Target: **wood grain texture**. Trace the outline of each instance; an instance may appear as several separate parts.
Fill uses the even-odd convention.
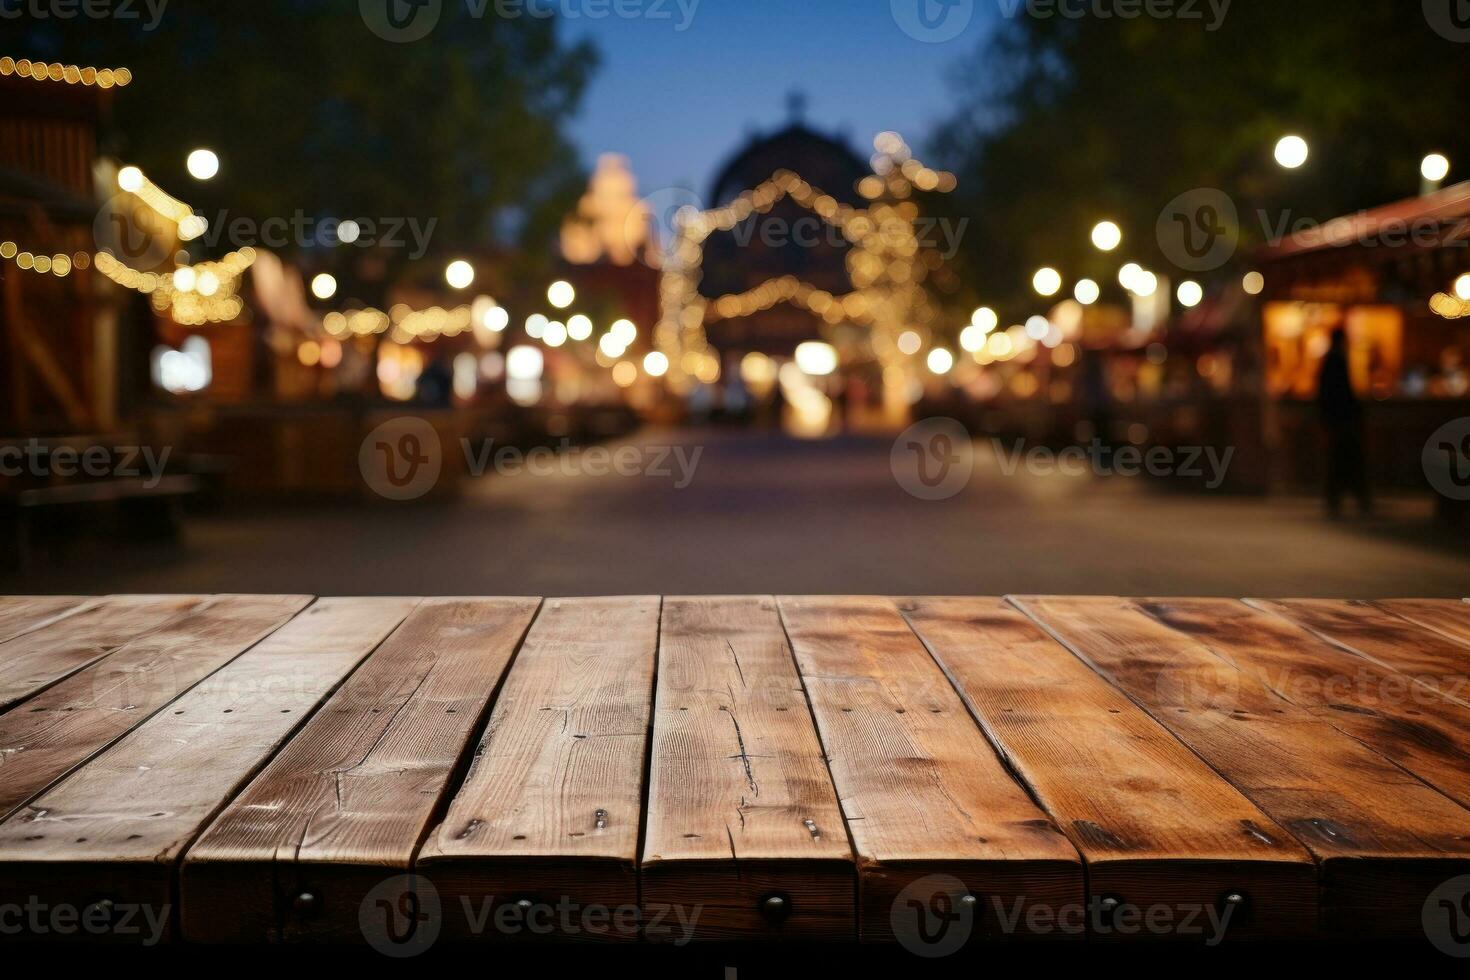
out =
[[[191,941],[360,940],[359,910],[370,891],[384,880],[407,872],[484,718],[487,706],[540,605],[537,599],[426,599],[326,703],[190,848],[182,866],[180,895],[184,936]]]
[[[1149,613],[1170,627],[1195,637],[1231,664],[1255,676],[1273,692],[1313,712],[1339,730],[1355,738],[1465,806],[1470,806],[1470,708],[1411,678],[1326,641],[1293,622],[1233,600],[1190,600],[1163,599],[1146,602]]]
[[[1017,906],[1079,906],[1083,899],[1082,865],[1074,847],[1006,770],[957,694],[891,600],[859,597],[781,597],[778,602],[812,708],[854,846],[859,872],[861,938],[869,942],[918,937],[933,923],[931,913],[960,914],[956,901],[971,896],[974,935],[994,939],[1023,936],[1026,923],[1007,930],[998,911]]]
[[[114,596],[50,622],[43,627],[0,644],[0,711],[6,710],[108,655],[129,641],[158,627],[198,606],[205,598],[200,596]]]
[[[584,930],[579,916],[568,929],[558,907],[622,909],[637,920],[637,868],[645,760],[650,727],[660,604],[658,597],[609,599],[559,599],[545,602],[504,684],[469,771],[444,820],[424,844],[415,868],[435,884],[445,911],[445,937],[490,939],[534,936],[542,929],[566,939],[637,939],[637,929],[615,929],[596,935]],[[514,910],[519,902],[532,903],[539,917],[526,926]],[[490,915],[490,927],[478,926],[464,910]]]
[[[328,599],[319,601],[268,638],[208,678],[96,758],[0,824],[0,893],[37,897],[41,902],[88,908],[100,902],[171,910],[175,867],[182,852],[204,826],[316,707],[411,611],[417,599]]]
[[[695,938],[717,940],[855,938],[855,869],[838,802],[774,599],[764,598],[666,598],[663,607],[642,878],[646,918],[659,906],[702,906]]]
[[[916,599],[903,604],[907,619],[941,665],[999,752],[1076,846],[1086,862],[1090,905],[1109,898],[1142,910],[1164,906],[1175,914],[1156,934],[1144,929],[1135,938],[1165,938],[1196,942],[1298,936],[1312,932],[1316,914],[1316,869],[1308,853],[1238,790],[1215,773],[1170,732],[1012,606],[999,599]],[[1243,908],[1224,901],[1232,893],[1247,900],[1249,915],[1234,919]],[[1222,926],[1217,936],[1208,916],[1189,913],[1213,908]],[[1106,931],[1099,938],[1122,936]]]
[[[1403,599],[1378,601],[1373,604],[1395,615],[1442,634],[1452,640],[1470,647],[1470,601],[1451,599]]]
[[[1307,847],[1320,864],[1324,928],[1330,935],[1363,938],[1422,938],[1421,912],[1426,896],[1441,883],[1470,870],[1470,812],[1299,705],[1278,696],[1252,674],[1232,666],[1192,635],[1170,627],[1134,601],[1112,598],[1071,599],[1030,597],[1011,600],[1169,729]]]
[[[1431,629],[1427,629],[1366,601],[1290,600],[1275,601],[1248,599],[1247,604],[1290,620],[1318,635],[1380,665],[1413,677],[1421,683],[1470,706],[1470,647]]]
[[[40,628],[96,602],[98,600],[72,596],[45,596],[39,597],[5,596],[0,598],[0,643]]]
[[[0,716],[0,819],[146,720],[165,705],[290,619],[311,601],[306,596],[220,596],[209,599],[166,624],[117,648],[115,652],[32,698],[19,709]]]

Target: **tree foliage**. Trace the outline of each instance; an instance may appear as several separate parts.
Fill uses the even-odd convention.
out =
[[[493,4],[478,18],[469,4],[445,3],[439,25],[426,39],[410,43],[387,42],[367,29],[355,3],[341,0],[253,0],[233,3],[174,0],[151,32],[132,21],[39,21],[26,26],[27,55],[36,58],[131,68],[137,80],[118,94],[109,148],[209,214],[226,207],[231,215],[259,219],[295,216],[437,219],[434,251],[526,243],[541,251],[583,186],[583,171],[562,130],[576,109],[597,59],[592,48],[561,45],[553,18],[497,18]],[[225,167],[210,185],[196,184],[185,175],[184,158],[196,145],[217,149]]]
[[[1234,0],[1220,29],[1209,32],[1199,19],[1019,17],[1009,21],[954,73],[963,104],[936,141],[940,160],[959,174],[961,190],[948,205],[974,222],[965,242],[962,276],[975,294],[952,298],[956,304],[982,300],[1026,311],[1031,271],[1044,264],[1110,284],[1120,264],[1131,259],[1172,274],[1153,233],[1162,208],[1177,195],[1199,187],[1219,188],[1235,199],[1240,211],[1243,256],[1287,218],[1318,220],[1412,196],[1420,190],[1419,163],[1428,151],[1445,152],[1464,174],[1470,153],[1462,106],[1470,84],[1470,46],[1449,41],[1432,30],[1418,3],[1401,0]],[[1312,160],[1300,171],[1285,171],[1272,160],[1275,142],[1287,133],[1300,133],[1312,145]],[[1118,221],[1127,236],[1120,252],[1105,257],[1090,246],[1089,229],[1103,217]]]

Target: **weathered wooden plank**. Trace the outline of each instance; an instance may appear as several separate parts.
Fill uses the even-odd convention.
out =
[[[1007,926],[1012,909],[1080,907],[1083,901],[1082,867],[1075,848],[1005,769],[958,695],[890,600],[858,597],[781,597],[778,602],[808,695],[855,849],[859,874],[861,938],[867,941],[900,939],[922,942],[947,932],[940,918],[951,913],[966,919],[958,932],[992,939],[1026,934],[1027,914]]]
[[[1148,613],[1168,626],[1194,636],[1231,664],[1254,675],[1273,692],[1305,708],[1421,778],[1464,806],[1470,806],[1470,708],[1411,678],[1326,641],[1296,623],[1232,600],[1194,600],[1160,599],[1142,603]]]
[[[43,627],[81,609],[98,600],[74,596],[6,596],[0,598],[0,643]]]
[[[418,601],[399,599],[322,599],[264,641],[227,665],[0,825],[0,893],[32,897],[45,905],[122,910],[144,908],[171,922],[174,871],[180,855],[196,835],[331,690],[400,623]],[[108,938],[130,939],[121,920],[105,933]]]
[[[1248,605],[1285,617],[1323,638],[1390,669],[1406,674],[1448,696],[1470,705],[1470,690],[1467,686],[1467,676],[1470,672],[1470,647],[1431,629],[1426,629],[1365,601],[1297,600],[1276,601],[1247,599]]]
[[[426,599],[326,703],[190,848],[182,866],[180,896],[184,937],[190,941],[361,940],[360,910],[375,886],[411,870],[413,857],[449,791],[490,701],[540,605],[537,599]]]
[[[129,641],[156,628],[199,605],[204,599],[200,596],[114,596],[53,621],[41,628],[0,644],[0,711],[5,710],[99,660]]]
[[[220,596],[211,598],[155,630],[118,647],[115,652],[29,700],[22,708],[0,716],[0,819],[143,722],[182,693],[244,651],[303,609],[311,599],[304,596]]]
[[[443,934],[455,938],[505,938],[555,934],[567,939],[637,939],[637,861],[646,751],[650,727],[660,602],[657,597],[615,599],[562,599],[545,602],[504,684],[469,771],[444,820],[424,843],[415,868],[436,887],[444,913]]]
[[[1113,598],[1062,599],[1026,597],[1011,600],[1174,733],[1306,846],[1321,865],[1325,929],[1337,936],[1400,938],[1422,936],[1421,912],[1426,896],[1442,882],[1470,870],[1470,812],[1302,707],[1275,694],[1255,676],[1231,665],[1194,637],[1162,623],[1133,601]]]
[[[1379,601],[1374,604],[1398,616],[1439,633],[1466,646],[1470,646],[1470,601],[1462,600],[1405,599]]]
[[[694,938],[718,940],[855,938],[855,867],[838,803],[774,598],[666,598],[663,607],[642,876],[645,919],[651,922],[665,907],[701,908]],[[685,938],[663,933],[654,939]]]
[[[1168,938],[1202,942],[1310,935],[1316,926],[1316,867],[1306,850],[1155,720],[1016,609],[999,599],[919,599],[904,603],[905,616],[939,662],[997,749],[1076,846],[1087,866],[1089,921],[1100,938]],[[1127,911],[1102,912],[1109,898]],[[1133,908],[1139,910],[1136,933],[1129,924]]]

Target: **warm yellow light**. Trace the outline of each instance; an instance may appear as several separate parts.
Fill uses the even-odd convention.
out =
[[[187,169],[191,176],[198,180],[205,181],[210,180],[218,174],[220,167],[220,162],[216,153],[208,149],[200,148],[190,153],[186,161]]]
[[[513,381],[536,381],[541,379],[544,368],[544,356],[539,348],[527,345],[512,347],[506,357],[506,376]]]
[[[1131,291],[1134,289],[1134,285],[1138,278],[1144,271],[1140,265],[1136,263],[1127,263],[1120,270],[1118,278],[1120,284],[1125,288]]]
[[[338,225],[336,231],[336,237],[339,243],[351,245],[359,239],[361,232],[360,224],[352,219],[344,219]]]
[[[777,367],[771,359],[759,352],[751,352],[742,359],[740,366],[741,379],[749,386],[764,387],[775,382],[777,375]]]
[[[446,267],[445,278],[448,284],[454,289],[461,290],[468,288],[475,281],[475,271],[473,266],[465,260],[455,260]]]
[[[1456,297],[1465,302],[1470,302],[1470,274],[1466,274],[1459,277],[1454,284],[1454,290]]]
[[[1187,280],[1179,284],[1176,293],[1179,303],[1186,308],[1192,308],[1198,306],[1204,298],[1204,290],[1200,284],[1191,280]]]
[[[126,166],[119,171],[117,177],[118,186],[122,190],[129,193],[135,193],[144,187],[145,179],[142,170],[135,166]]]
[[[572,340],[584,341],[590,338],[594,330],[594,326],[590,318],[580,313],[569,318],[566,325],[567,333]]]
[[[621,342],[615,334],[609,333],[601,338],[598,345],[600,352],[609,359],[615,359],[621,357],[626,351],[628,345]]]
[[[1450,170],[1450,162],[1445,155],[1437,153],[1433,153],[1426,156],[1421,164],[1421,174],[1427,180],[1434,183],[1442,182],[1447,176]]]
[[[1141,271],[1135,279],[1133,290],[1140,297],[1149,297],[1154,295],[1158,288],[1158,279],[1156,275],[1147,271]]]
[[[1276,160],[1281,167],[1288,169],[1298,169],[1306,163],[1310,154],[1310,149],[1307,143],[1302,137],[1295,135],[1289,135],[1284,137],[1277,143],[1274,151]]]
[[[927,359],[927,365],[930,371],[937,375],[946,375],[953,368],[955,361],[954,355],[949,350],[942,348],[935,348],[929,352]]]
[[[979,307],[972,315],[972,324],[977,327],[984,333],[988,334],[996,329],[999,323],[998,315],[991,309],[987,307]]]
[[[178,233],[181,241],[191,241],[203,235],[208,229],[208,223],[206,219],[198,215],[191,214],[184,217],[178,224]]]
[[[643,369],[646,374],[655,378],[664,376],[669,371],[669,361],[666,355],[657,350],[646,355],[643,361]]]
[[[612,378],[617,385],[624,388],[631,387],[638,379],[638,370],[636,365],[629,361],[620,361],[612,368]]]
[[[1074,298],[1083,305],[1094,305],[1100,297],[1100,285],[1091,279],[1081,279],[1074,288]]]
[[[182,292],[192,292],[197,284],[197,275],[195,270],[187,265],[176,269],[173,275],[172,283],[175,290]]]
[[[1049,267],[1044,267],[1036,272],[1033,278],[1033,287],[1039,295],[1047,297],[1053,296],[1062,288],[1062,277],[1058,271]]]
[[[547,297],[552,306],[558,309],[565,309],[571,306],[576,298],[575,288],[568,282],[562,280],[553,283],[548,289]]]
[[[1264,291],[1265,285],[1265,281],[1264,276],[1259,272],[1253,271],[1248,273],[1243,277],[1242,284],[1243,290],[1249,295],[1255,296],[1260,294]]]
[[[833,374],[838,368],[838,353],[832,345],[821,342],[806,342],[798,345],[795,351],[795,363],[804,374],[814,377],[821,377]]]
[[[897,340],[897,346],[901,353],[908,356],[916,355],[923,345],[923,341],[919,334],[913,331],[904,331]]]
[[[627,319],[619,319],[612,324],[609,329],[609,335],[615,339],[617,343],[625,347],[629,346],[636,341],[638,334],[638,329],[632,321]]]
[[[499,305],[491,305],[484,313],[482,321],[483,326],[495,333],[503,332],[508,327],[510,320],[509,312]]]
[[[565,324],[558,321],[550,321],[544,329],[542,340],[548,347],[555,348],[563,346],[568,338],[568,330]]]
[[[1091,237],[1093,244],[1100,250],[1107,252],[1113,251],[1122,243],[1122,229],[1114,222],[1105,220],[1097,224],[1092,230]]]
[[[960,333],[959,342],[962,349],[971,353],[981,350],[985,346],[986,331],[973,324],[964,328]]]
[[[321,273],[314,277],[311,283],[311,290],[316,299],[327,300],[335,296],[338,286],[336,278],[328,273]]]

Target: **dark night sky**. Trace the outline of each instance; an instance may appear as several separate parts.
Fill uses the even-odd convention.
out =
[[[691,186],[703,195],[716,166],[754,130],[770,131],[788,120],[787,95],[795,88],[808,97],[807,121],[817,129],[845,132],[859,153],[869,152],[873,135],[889,128],[898,131],[918,148],[954,105],[943,80],[961,61],[970,60],[998,16],[993,0],[974,0],[971,8],[954,7],[952,24],[965,29],[947,41],[920,41],[903,30],[891,5],[939,4],[935,0],[681,0],[694,8],[688,19],[676,0],[631,0],[667,12],[667,18],[601,19],[562,17],[567,39],[592,38],[604,58],[572,133],[590,165],[601,151],[617,151],[630,157],[643,194],[672,185]],[[572,12],[580,7],[574,0],[564,0]]]

